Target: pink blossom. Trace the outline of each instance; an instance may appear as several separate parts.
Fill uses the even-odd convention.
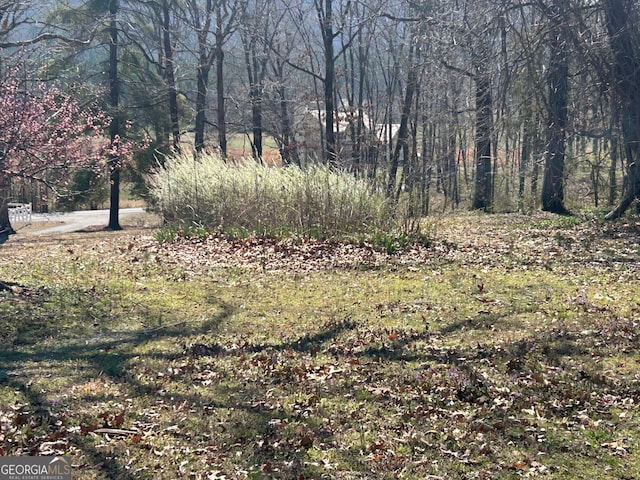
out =
[[[0,175],[41,179],[45,172],[58,171],[66,171],[72,168],[82,168],[101,169],[109,162],[116,162],[121,166],[130,160],[136,146],[133,142],[117,137],[110,141],[106,132],[112,119],[96,106],[83,110],[77,102],[66,95],[59,89],[41,84],[33,91],[22,91],[17,80],[9,78],[0,81],[0,157]]]

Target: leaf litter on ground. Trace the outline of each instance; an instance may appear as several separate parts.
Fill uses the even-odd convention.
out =
[[[216,236],[159,244],[145,231],[58,237],[47,243],[16,239],[3,246],[2,278],[20,285],[0,294],[3,347],[0,373],[0,454],[70,454],[80,478],[634,478],[640,471],[638,437],[640,296],[637,291],[640,228],[632,220],[611,224],[586,221],[568,226],[550,215],[447,216],[439,221],[431,247],[411,246],[390,256],[366,244],[253,238],[237,240]],[[31,318],[17,327],[11,318]]]

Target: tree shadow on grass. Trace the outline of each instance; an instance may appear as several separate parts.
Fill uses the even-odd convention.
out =
[[[273,418],[282,415],[246,398],[263,399],[267,394],[262,383],[239,386],[244,392],[235,392],[223,384],[194,389],[191,372],[186,373],[185,383],[181,385],[180,378],[159,387],[153,382],[167,374],[167,365],[180,363],[182,357],[190,366],[193,362],[188,357],[199,353],[192,349],[174,348],[189,341],[184,339],[201,335],[214,336],[220,324],[232,316],[234,308],[212,297],[208,302],[216,306],[215,316],[193,323],[178,321],[155,327],[130,330],[106,330],[97,325],[94,330],[79,328],[75,334],[56,340],[55,319],[46,314],[41,325],[37,320],[19,325],[15,338],[20,340],[19,344],[0,346],[0,390],[21,392],[19,404],[25,415],[16,428],[29,427],[31,431],[21,444],[0,444],[2,451],[40,454],[39,448],[62,436],[61,429],[69,426],[63,421],[63,426],[43,425],[36,412],[48,411],[49,415],[73,418],[73,423],[80,422],[86,433],[66,434],[68,446],[78,449],[84,456],[82,469],[99,473],[103,478],[144,478],[144,473],[133,474],[125,466],[130,459],[121,454],[106,451],[99,446],[104,442],[90,434],[102,420],[93,418],[86,426],[83,419],[89,413],[63,413],[64,406],[85,403],[80,410],[104,415],[105,428],[113,418],[112,405],[130,401],[132,405],[169,405],[177,411],[187,408],[196,426],[213,410],[236,411],[246,425],[229,428],[230,444],[245,442],[250,446],[257,436],[269,435]],[[69,385],[97,382],[110,384],[117,391],[87,395],[85,400],[82,394],[62,395],[62,400],[54,398],[41,387],[47,383],[46,377],[62,379]],[[191,451],[199,439],[209,438],[197,426],[192,433],[184,433],[183,428],[152,433],[175,438],[174,442],[186,444]],[[43,298],[33,299],[20,299],[21,314],[28,313],[29,300],[34,308],[43,309]],[[300,342],[300,348],[332,338],[332,332],[322,332],[318,338],[312,336]],[[143,441],[140,445],[127,443],[127,451],[137,449],[145,455]],[[299,451],[290,455],[298,465],[302,462]],[[137,376],[141,371],[145,376],[144,381]],[[168,468],[176,467],[181,462],[174,462]],[[85,295],[86,291],[78,290],[77,295]],[[148,478],[157,478],[152,471]]]
[[[214,316],[197,322],[179,321],[151,328],[140,328],[133,330],[113,330],[80,328],[71,336],[56,340],[55,321],[56,310],[43,315],[43,298],[14,298],[18,309],[1,311],[0,316],[10,316],[4,321],[18,323],[15,340],[20,340],[17,344],[5,343],[0,346],[0,392],[19,392],[18,413],[12,412],[9,404],[5,406],[10,414],[15,414],[13,426],[20,440],[10,439],[0,442],[0,451],[10,454],[16,450],[22,454],[42,455],[41,446],[55,443],[64,437],[68,444],[84,452],[86,465],[82,467],[97,472],[106,478],[125,479],[142,478],[140,474],[133,474],[126,466],[126,459],[121,460],[99,448],[98,443],[86,434],[67,432],[66,418],[73,417],[73,412],[65,412],[65,397],[72,392],[62,392],[62,399],[50,397],[39,381],[47,378],[72,384],[108,380],[130,399],[149,397],[151,403],[158,392],[137,381],[129,371],[133,359],[151,360],[155,362],[167,363],[181,354],[173,349],[153,349],[153,342],[166,342],[176,345],[187,335],[210,334],[218,329],[219,324],[233,315],[233,307],[215,299],[209,300],[218,307]],[[88,408],[117,399],[111,392],[103,395],[90,395],[86,400]],[[29,315],[29,306],[38,309],[38,316],[43,318],[41,323],[29,317],[27,322],[20,322],[21,315]],[[197,398],[184,395],[183,401],[197,402]],[[35,336],[26,331],[31,327],[38,331]],[[78,295],[86,295],[85,291],[79,291]],[[72,423],[79,422],[79,418],[74,418]],[[152,472],[149,478],[155,478]]]
[[[271,385],[265,385],[264,389],[290,390],[298,383],[302,392],[309,391],[308,378],[323,377],[316,394],[336,403],[355,396],[361,400],[363,411],[370,407],[381,415],[387,410],[390,416],[402,411],[412,429],[433,431],[434,427],[419,414],[412,418],[411,412],[438,412],[435,417],[451,416],[450,422],[476,433],[481,431],[489,444],[497,446],[514,445],[534,449],[550,456],[567,454],[567,442],[539,441],[536,431],[546,432],[551,421],[561,425],[586,412],[598,419],[599,413],[595,391],[603,393],[622,392],[615,379],[581,370],[579,358],[587,364],[591,361],[591,339],[585,339],[580,333],[551,328],[516,340],[506,340],[497,344],[472,344],[446,345],[446,336],[441,332],[373,332],[355,321],[338,324],[328,324],[320,331],[283,344],[253,345],[247,351],[267,354],[257,358],[266,363],[265,371],[273,377]],[[346,372],[374,369],[375,373],[363,374],[368,384],[331,382],[327,368],[319,367],[304,378],[309,355],[317,350],[336,357],[326,356],[320,361],[343,367]],[[373,439],[359,456],[343,449],[339,455],[346,464],[358,457],[366,469],[367,448],[382,457]],[[333,346],[345,341],[345,337],[364,333],[368,342],[357,342],[341,350]],[[480,457],[495,455],[486,461],[494,465],[502,459],[498,448],[493,454],[490,449],[474,452]],[[446,450],[463,458],[469,445],[452,443]],[[582,432],[569,434],[572,441],[580,442]],[[527,411],[542,413],[542,417],[531,419]],[[222,350],[215,350],[214,356],[231,354]],[[289,369],[278,362],[285,362],[292,358]],[[429,378],[426,383],[420,377]]]
[[[250,345],[246,345],[244,350],[249,353],[258,353],[268,351],[280,351],[291,350],[300,353],[317,353],[323,344],[336,339],[342,334],[355,328],[357,324],[348,318],[337,321],[330,321],[318,331],[314,333],[307,333],[298,338],[287,342],[279,343],[263,343]],[[195,356],[223,356],[236,353],[235,349],[231,352],[216,342],[204,344],[194,344],[189,349],[189,353]]]
[[[485,312],[478,312],[475,316],[451,323],[439,330],[441,334],[446,335],[465,330],[483,330],[498,329],[505,323],[505,319],[510,315],[507,313]]]
[[[486,412],[474,425],[497,445],[527,443],[529,435],[523,425],[534,425],[536,420],[523,417],[522,411],[531,408],[530,396],[548,407],[556,397],[563,398],[577,392],[585,395],[595,387],[612,393],[621,389],[610,378],[570,370],[556,382],[545,368],[590,352],[578,334],[551,330],[499,345],[445,345],[446,335],[458,332],[457,328],[444,332],[373,331],[366,325],[349,320],[328,321],[311,333],[303,333],[296,339],[278,344],[250,344],[231,350],[216,342],[207,345],[195,344],[182,351],[147,348],[154,341],[182,342],[185,335],[214,334],[219,324],[233,315],[233,309],[220,303],[218,314],[206,321],[190,326],[180,323],[126,332],[111,332],[84,342],[80,338],[52,349],[36,345],[0,350],[0,384],[23,393],[35,422],[44,409],[57,416],[58,408],[24,372],[20,373],[21,366],[40,363],[44,371],[55,374],[68,362],[77,361],[87,366],[86,376],[105,378],[118,385],[135,404],[157,405],[160,400],[176,410],[175,417],[192,417],[192,431],[181,424],[179,429],[154,428],[153,435],[164,435],[176,444],[223,449],[221,455],[232,456],[234,448],[242,453],[246,468],[261,464],[265,472],[278,466],[280,478],[313,477],[305,463],[307,447],[332,444],[332,430],[323,431],[322,420],[307,418],[320,415],[320,396],[330,405],[342,406],[358,395],[361,410],[370,409],[382,415],[390,414],[389,425],[398,411],[406,417],[396,425],[398,438],[406,428],[433,432],[427,412],[435,402],[440,416],[450,411],[460,429],[468,428],[460,412],[467,408],[474,413],[484,408]],[[132,474],[121,450],[106,452],[90,434],[70,436],[70,444],[84,452],[86,467],[107,478],[140,479],[145,473]],[[201,375],[197,388],[180,389],[181,375],[160,387],[141,380],[130,368],[137,358],[150,369],[149,376],[166,375],[166,368],[156,368],[156,364],[196,366],[183,376],[186,384]],[[492,378],[483,378],[482,369],[489,365],[505,378],[514,378],[510,388],[527,390],[514,403],[509,415],[485,407],[499,398]],[[376,477],[368,468],[368,454],[388,455],[375,444],[377,432],[370,431],[372,440],[362,441],[362,453],[355,447],[333,448],[332,454],[342,465],[355,465]],[[213,377],[209,384],[206,375],[216,373],[216,363],[229,360],[236,367],[248,366],[257,370],[249,381]],[[550,419],[570,418],[586,405],[571,402],[568,407],[547,410]],[[207,416],[233,419],[216,431],[208,430]],[[146,445],[129,442],[122,449],[154,452],[155,444]],[[466,447],[449,440],[446,450],[464,456]],[[288,425],[314,429],[310,438]],[[548,444],[546,454],[562,453],[561,446]],[[108,400],[109,395],[87,397],[87,403]],[[463,326],[484,331],[484,320]],[[425,386],[427,373],[437,382],[433,387]],[[353,383],[349,377],[362,375],[364,384]],[[179,453],[172,453],[169,461],[180,463]],[[416,452],[404,455],[419,464],[422,456],[409,457]],[[322,363],[336,365],[333,375]],[[442,455],[436,439],[434,455]],[[318,364],[313,363],[314,354],[320,354]],[[352,417],[339,419],[348,422],[357,423]],[[423,451],[428,447],[424,442],[417,445]],[[501,460],[497,454],[489,463]]]

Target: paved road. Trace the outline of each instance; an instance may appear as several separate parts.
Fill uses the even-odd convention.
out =
[[[106,227],[109,219],[109,209],[103,210],[95,210],[79,211],[57,214],[32,214],[32,222],[51,222],[53,226],[32,233],[37,234],[68,233],[83,230],[89,227],[98,226]],[[120,220],[129,215],[144,213],[144,208],[127,208],[119,210],[119,216]]]

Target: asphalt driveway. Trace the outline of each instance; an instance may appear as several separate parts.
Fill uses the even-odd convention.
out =
[[[51,222],[51,227],[38,230],[32,233],[38,235],[58,233],[67,233],[84,230],[91,227],[106,227],[109,219],[109,209],[102,210],[91,210],[70,212],[66,213],[44,214],[32,214],[32,223],[41,222]],[[127,216],[144,213],[145,208],[124,208],[119,210],[119,216],[120,220]]]

